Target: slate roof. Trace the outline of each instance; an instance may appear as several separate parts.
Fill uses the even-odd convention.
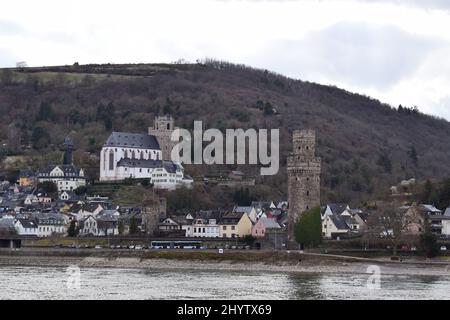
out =
[[[222,217],[220,225],[221,224],[228,224],[232,225],[237,224],[245,213],[243,212],[231,212],[224,214]]]
[[[112,133],[104,145],[104,147],[121,147],[134,148],[149,149],[160,150],[159,144],[155,136],[146,134],[141,134],[121,132],[112,132]]]
[[[214,219],[218,222],[220,219],[222,214],[218,211],[208,210],[206,211],[202,210],[196,213],[195,219],[203,219],[205,220]]]
[[[345,211],[348,205],[346,204],[339,204],[333,203],[335,204],[328,204],[333,214],[338,215],[339,215],[344,211]]]
[[[421,207],[421,209],[426,211],[427,212],[436,214],[440,214],[443,212],[435,207],[436,206],[426,204],[422,204]]]
[[[252,206],[238,206],[234,208],[233,212],[244,212],[242,213],[250,214],[253,208]]]
[[[78,177],[80,172],[78,168],[73,165],[48,165],[48,166],[38,172],[38,176],[42,177],[45,173],[47,175],[46,177],[57,167],[58,167],[62,170],[65,177]]]
[[[450,207],[446,209],[444,215],[446,216],[450,216]]]
[[[262,217],[257,221],[260,222],[264,225],[266,229],[277,229],[281,228],[279,224],[275,221],[272,219]]]
[[[332,221],[338,230],[348,230],[349,228],[345,221],[338,216],[334,215],[329,216],[329,217]]]
[[[181,167],[171,161],[167,161],[147,159],[137,159],[123,158],[117,162],[117,167],[140,168],[164,168],[167,172],[172,173],[176,173],[177,170],[181,170]]]
[[[35,221],[27,219],[17,219],[21,224],[24,228],[28,228],[32,229],[33,228],[37,228],[37,225]]]

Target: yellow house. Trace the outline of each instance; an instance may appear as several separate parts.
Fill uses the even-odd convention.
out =
[[[227,238],[232,238],[243,237],[247,235],[251,235],[251,231],[253,225],[249,217],[246,213],[240,212],[231,212],[223,215],[221,220],[219,224],[220,237]]]
[[[22,170],[19,177],[19,185],[23,187],[27,187],[33,185],[35,181],[34,175],[31,171],[27,170]]]

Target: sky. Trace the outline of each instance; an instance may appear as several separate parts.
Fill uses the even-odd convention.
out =
[[[450,1],[446,0],[196,0],[63,0],[15,0],[2,3],[0,11],[0,67],[13,67],[19,61],[26,61],[29,66],[99,63],[139,63],[172,62],[182,59],[193,62],[203,58],[214,58],[274,71],[293,78],[335,86],[370,96],[392,105],[417,106],[423,112],[450,120]]]

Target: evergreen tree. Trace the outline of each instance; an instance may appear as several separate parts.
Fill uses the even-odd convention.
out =
[[[135,235],[139,232],[137,222],[135,216],[133,216],[130,220],[130,226],[129,231],[130,235]]]
[[[305,247],[315,247],[319,245],[321,241],[322,231],[322,224],[320,212],[320,207],[316,207],[303,213],[300,218],[297,222],[295,226],[295,238],[297,242]]]
[[[69,227],[67,233],[68,231],[68,237],[76,237],[78,235],[78,231],[76,227],[76,224],[74,220],[72,220]]]

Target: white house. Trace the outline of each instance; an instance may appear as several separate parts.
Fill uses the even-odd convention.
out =
[[[38,226],[35,221],[26,219],[16,219],[14,222],[14,226],[16,230],[18,235],[29,236],[38,236],[39,232]]]
[[[189,186],[192,182],[184,178],[184,169],[182,166],[171,161],[153,160],[147,160],[124,158],[119,161],[116,166],[116,176],[118,180],[122,180],[128,178],[145,179],[149,179],[156,189],[167,189],[172,190],[183,185]]]
[[[80,221],[86,218],[91,215],[95,217],[101,212],[105,209],[103,207],[102,205],[98,203],[80,204],[77,203],[73,205],[68,209],[69,214],[70,213],[76,215],[77,222],[78,221]]]
[[[58,192],[67,191],[71,191],[76,189],[82,186],[86,186],[86,180],[83,169],[79,169],[72,165],[51,165],[38,172],[38,181],[41,183],[46,181],[50,181],[54,182],[57,186]]]
[[[84,220],[80,221],[80,225],[82,226],[79,233],[81,235],[96,235],[98,232],[97,220],[93,216],[89,215],[88,217],[84,218]]]
[[[326,215],[323,221],[322,222],[322,237],[326,239],[335,239],[346,235],[350,232],[350,228],[344,220],[344,219],[339,216],[335,215]]]
[[[33,194],[28,194],[30,195],[27,195],[24,201],[25,206],[26,205],[30,205],[36,203],[40,202],[39,201],[38,197],[37,196]]]
[[[118,224],[118,219],[108,215],[109,216],[99,217],[97,218],[93,216],[89,216],[80,222],[80,235],[89,236],[89,235],[96,236],[119,235]]]
[[[63,216],[59,214],[50,214],[36,217],[36,221],[38,226],[38,232],[37,237],[48,237],[57,234],[61,235],[65,235],[67,231],[65,224],[65,220]]]
[[[197,215],[193,222],[192,227],[192,237],[208,237],[213,238],[220,237],[220,228],[219,223],[220,215],[218,212],[208,211],[200,211]]]

